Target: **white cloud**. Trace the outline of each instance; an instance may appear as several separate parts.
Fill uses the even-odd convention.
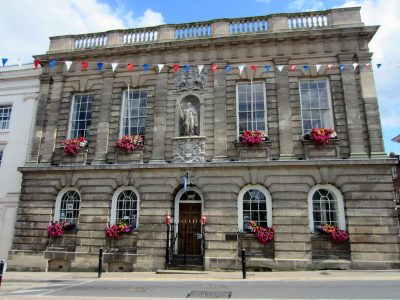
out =
[[[99,2],[95,0],[65,0],[61,1],[49,0],[22,0],[14,1],[8,0],[7,5],[3,5],[2,16],[0,19],[0,35],[2,39],[0,46],[0,56],[10,58],[10,64],[15,64],[18,58],[25,62],[32,62],[31,56],[35,54],[44,54],[48,48],[50,36],[96,32],[130,27],[151,26],[162,24],[164,20],[162,15],[149,9],[141,16],[136,17],[132,11],[126,9],[117,3],[116,7],[112,7],[107,4]]]
[[[321,10],[325,9],[325,6],[322,0],[308,1],[310,0],[297,0],[290,2],[286,7],[287,10],[292,11],[310,11]]]
[[[258,3],[268,4],[273,0],[256,0]]]

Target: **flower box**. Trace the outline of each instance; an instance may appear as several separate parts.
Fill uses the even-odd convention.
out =
[[[87,147],[88,146],[88,142],[85,137],[80,137],[78,138],[68,139],[64,140],[62,145],[63,149],[63,152],[68,155],[75,155],[79,153],[81,149],[83,149]]]
[[[333,140],[328,144],[317,144],[314,142],[310,140],[303,140],[302,142],[304,149],[305,158],[308,159],[335,159],[340,158],[340,141],[338,140]]]
[[[87,159],[88,149],[84,149],[82,150],[76,154],[72,155],[69,155],[65,153],[62,153],[60,159],[60,165],[77,165],[75,164],[82,165],[86,165]]]
[[[114,163],[119,164],[134,163],[138,163],[143,162],[143,153],[142,146],[140,146],[133,152],[128,152],[118,149],[115,152],[115,156]]]
[[[324,226],[319,226],[315,229],[315,233],[312,237],[312,255],[313,259],[343,259],[350,260],[350,249],[349,236],[347,232],[329,224],[325,224]]]
[[[274,258],[274,241],[272,241],[266,244],[261,244],[255,237],[253,233],[252,233],[243,232],[238,234],[238,248],[239,254],[243,246],[244,249],[245,247],[246,252],[246,256],[251,257],[265,258],[272,259]]]
[[[240,142],[235,143],[235,147],[237,151],[237,159],[241,161],[256,160],[269,160],[269,148],[271,144],[269,141],[264,141],[263,143],[255,145],[249,146],[244,144]]]

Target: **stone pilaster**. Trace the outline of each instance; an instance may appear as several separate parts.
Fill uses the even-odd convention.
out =
[[[280,153],[279,160],[288,160],[295,159],[294,153],[294,149],[292,131],[292,117],[289,92],[289,81],[287,65],[288,65],[288,59],[284,58],[274,60],[275,67],[276,85],[277,100],[278,108],[279,130],[279,141]],[[286,65],[280,72],[277,68],[278,65]]]
[[[47,98],[49,93],[50,85],[50,78],[47,73],[39,76],[40,84],[38,99],[35,117],[34,125],[32,131],[32,135],[31,137],[29,157],[27,161],[28,164],[38,164],[41,153],[42,144],[44,127],[46,116]]]
[[[214,153],[213,160],[227,160],[227,131],[226,108],[226,72],[217,72],[214,77]]]
[[[341,71],[344,99],[346,114],[346,120],[348,128],[347,128],[349,137],[350,151],[350,158],[363,158],[368,157],[364,145],[362,134],[362,127],[360,115],[361,115],[358,99],[359,96],[357,91],[356,76],[352,66],[353,62],[352,60],[354,54],[346,54],[344,55],[338,55],[339,63],[347,65],[345,69]]]
[[[93,160],[93,164],[99,164],[106,163],[106,157],[109,141],[109,133],[110,123],[109,123],[111,107],[113,87],[114,79],[116,74],[109,72],[111,73],[105,73],[103,77],[103,85],[101,97],[100,109],[98,126],[97,133],[97,138],[95,142],[95,155]]]
[[[161,72],[157,76],[155,97],[154,104],[154,119],[153,138],[152,153],[151,162],[165,162],[165,144],[166,122],[166,117],[168,89],[168,71]]]
[[[61,97],[64,81],[64,75],[53,75],[53,84],[51,96],[50,101],[47,106],[46,114],[46,125],[45,130],[43,133],[44,140],[41,146],[41,156],[40,163],[52,163],[53,154],[56,147],[57,126],[59,119],[59,109],[61,101]]]
[[[364,100],[366,115],[368,131],[370,152],[370,157],[382,157],[386,156],[384,149],[384,144],[383,140],[381,123],[378,103],[372,67],[371,64],[369,68],[364,65],[371,62],[372,53],[367,53],[358,55],[360,72],[360,81],[362,96]]]

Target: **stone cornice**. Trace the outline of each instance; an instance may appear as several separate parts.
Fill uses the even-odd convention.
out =
[[[105,164],[93,165],[61,166],[27,166],[18,168],[19,171],[23,173],[32,172],[46,172],[79,171],[120,170],[156,169],[183,169],[222,168],[232,168],[261,167],[265,168],[296,167],[323,167],[338,166],[349,167],[357,165],[357,166],[380,165],[395,165],[398,163],[398,159],[384,158],[378,158],[376,159],[341,159],[319,160],[300,160],[260,161],[213,162],[197,163],[144,163],[120,165],[122,164],[115,165]]]

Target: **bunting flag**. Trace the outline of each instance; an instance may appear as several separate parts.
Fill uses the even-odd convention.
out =
[[[35,59],[34,62],[34,67],[37,69],[40,63],[41,62],[37,59]]]
[[[328,64],[327,66],[328,70],[330,70],[334,67],[333,66],[332,64]]]
[[[211,68],[213,72],[216,72],[218,68],[219,67],[215,64],[212,64]]]
[[[159,73],[160,73],[164,66],[164,64],[158,64],[157,67],[158,65]]]
[[[284,66],[282,65],[278,65],[277,67],[280,72],[283,70]]]
[[[66,70],[69,71],[70,68],[72,64],[72,61],[65,61]]]
[[[255,73],[257,69],[257,66],[253,65],[252,64],[251,68]]]
[[[102,62],[98,62],[100,63],[97,63],[99,73],[100,71],[101,73],[104,64]]]
[[[198,67],[199,75],[201,73],[204,67],[204,65],[198,65]]]
[[[319,65],[318,63],[316,66],[316,72],[318,73],[321,67],[320,63]],[[329,70],[329,66],[328,64],[328,68]]]
[[[56,61],[54,60],[50,61],[49,64],[50,70],[54,69],[55,65],[56,65]]]
[[[296,69],[296,65],[291,65],[289,69],[291,71],[295,71]]]
[[[341,71],[345,70],[345,65],[344,64],[340,64],[339,67],[339,68]]]
[[[357,68],[359,64],[357,63],[353,63],[353,71],[357,69],[355,68]]]
[[[128,64],[127,65],[128,72],[131,72],[133,70],[134,66],[135,65],[130,63]]]
[[[185,63],[184,68],[185,73],[188,73],[190,68],[188,64],[186,64]]]
[[[143,64],[143,68],[145,73],[149,70],[149,65],[147,64]]]
[[[372,66],[371,65],[370,63],[366,63],[365,66],[366,69],[368,69]]]
[[[2,58],[2,63],[3,67],[4,67],[8,60],[8,58]]]
[[[174,73],[177,73],[179,70],[179,65],[178,64],[174,64],[173,67]]]
[[[310,69],[311,68],[307,65],[303,65],[303,70],[305,71],[309,71]],[[317,71],[318,73],[318,70]]]
[[[240,65],[239,67],[238,65],[239,71],[239,75],[241,75],[241,73],[242,73],[245,66],[246,65]]]
[[[118,65],[118,63],[114,62],[115,63],[111,63],[112,69],[112,70],[114,73]]]
[[[228,63],[225,67],[225,69],[228,73],[229,71],[230,73],[231,67]]]
[[[270,72],[270,68],[272,68],[268,65],[265,65],[265,69],[267,73]]]
[[[382,65],[383,64],[379,63],[376,65],[378,69],[380,69]]]
[[[89,65],[88,61],[84,61],[82,62],[81,63],[81,67],[82,71],[87,71],[88,67],[88,63]]]

